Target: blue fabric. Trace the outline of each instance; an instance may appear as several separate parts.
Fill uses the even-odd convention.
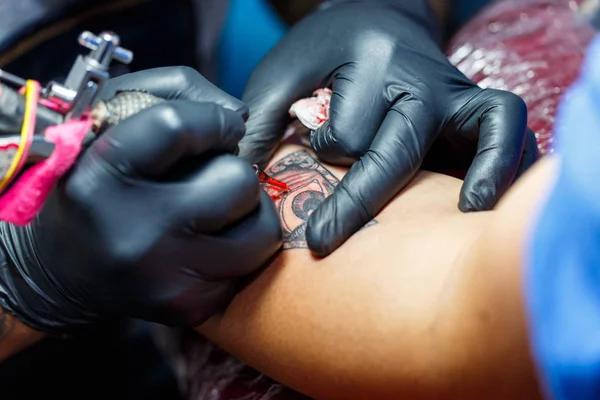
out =
[[[281,20],[266,0],[232,0],[230,6],[228,17],[222,33],[219,49],[219,67],[218,86],[233,96],[241,97],[245,85],[253,69],[264,56],[283,36],[287,30],[286,24]]]
[[[596,38],[590,46],[585,64],[579,79],[566,95],[560,108],[556,127],[558,143],[557,147],[562,160],[558,179],[534,229],[529,250],[526,286],[532,347],[541,378],[549,399],[600,399],[600,38]]]

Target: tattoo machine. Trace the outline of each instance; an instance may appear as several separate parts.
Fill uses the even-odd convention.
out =
[[[260,183],[265,185],[274,190],[281,192],[288,192],[292,190],[288,185],[283,182],[273,178],[268,175],[265,171],[261,169],[258,165],[254,164],[253,167],[255,170],[257,176]]]
[[[329,110],[332,94],[332,90],[328,88],[323,88],[315,91],[312,97],[299,100],[293,104],[289,110],[290,117],[297,119],[298,124],[292,123],[284,135],[283,141],[292,135],[301,135],[305,132],[313,131],[321,127],[329,118]],[[260,182],[269,188],[276,191],[285,193],[291,191],[291,188],[286,184],[267,175],[265,171],[254,165],[255,170]],[[310,139],[305,145],[310,146]]]
[[[83,147],[85,139],[97,137],[108,128],[146,108],[165,100],[140,90],[118,91],[113,98],[105,101],[98,99],[109,77],[108,69],[113,60],[127,64],[133,60],[133,53],[120,46],[120,38],[114,33],[104,32],[97,36],[89,32],[83,32],[79,37],[79,43],[90,50],[88,54],[77,57],[64,83],[51,82],[44,88],[35,80],[26,80],[0,69],[0,219],[17,225],[24,225],[30,222],[38,213],[54,185],[73,165]]]
[[[321,127],[329,118],[329,110],[332,94],[332,90],[328,88],[324,88],[315,90],[312,97],[299,100],[292,104],[289,113],[291,117],[297,119],[298,124],[292,123],[286,131],[282,140],[284,140],[293,135],[301,135],[305,132],[313,131]],[[255,170],[260,182],[266,185],[271,189],[281,192],[287,192],[291,191],[288,185],[267,175],[265,171],[254,165]],[[304,144],[310,147],[310,140]]]

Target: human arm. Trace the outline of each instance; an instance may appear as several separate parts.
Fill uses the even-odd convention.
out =
[[[512,93],[478,88],[448,62],[439,44],[435,19],[427,1],[380,0],[370,1],[337,1],[328,2],[294,26],[286,36],[261,62],[250,78],[243,97],[250,107],[247,133],[240,144],[241,155],[253,162],[267,162],[277,147],[282,133],[289,120],[288,110],[293,102],[324,86],[331,86],[333,93],[329,120],[313,133],[312,146],[319,158],[331,164],[352,166],[336,192],[313,213],[308,225],[308,244],[316,256],[327,256],[375,215],[410,181],[432,148],[443,149],[444,160],[436,160],[438,164],[467,159],[473,160],[456,201],[462,211],[489,210],[518,176],[538,158],[534,134],[526,128],[526,108],[521,99]]]
[[[15,317],[6,312],[0,306],[0,363],[17,353],[32,345],[43,338],[44,334],[28,327],[21,322]]]
[[[257,178],[251,166],[233,155],[244,132],[245,105],[219,91],[193,70],[184,68],[164,68],[120,77],[108,83],[108,89],[142,89],[169,100],[145,110],[113,127],[97,139],[82,155],[73,170],[57,185],[40,214],[32,223],[23,227],[0,223],[0,306],[29,328],[54,335],[76,334],[82,329],[105,319],[124,317],[140,318],[170,325],[188,324],[208,318],[215,310],[225,306],[235,292],[238,278],[259,268],[280,246],[281,230],[268,196],[260,194]]]
[[[541,162],[509,192],[496,211],[474,214],[459,214],[453,199],[460,190],[460,181],[446,176],[423,172],[376,217],[376,223],[360,231],[328,258],[314,259],[307,249],[284,250],[273,263],[238,295],[223,315],[214,318],[197,330],[253,367],[291,388],[316,398],[518,398],[531,399],[539,396],[536,378],[529,354],[520,293],[520,242],[526,235],[520,228],[531,222],[533,211],[544,196],[544,184],[553,177],[552,162]],[[298,148],[283,146],[272,162],[276,164]],[[345,169],[325,165],[327,169],[341,179]],[[288,206],[281,215],[288,214],[292,206]],[[490,226],[499,226],[489,233]]]

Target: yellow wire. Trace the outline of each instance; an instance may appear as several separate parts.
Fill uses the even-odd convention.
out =
[[[39,82],[31,80],[27,80],[25,88],[25,107],[24,118],[21,130],[21,138],[17,152],[8,171],[0,181],[0,192],[9,184],[17,170],[17,169],[22,163],[23,158],[27,155],[25,153],[29,146],[34,134],[37,106],[39,98],[40,86]]]

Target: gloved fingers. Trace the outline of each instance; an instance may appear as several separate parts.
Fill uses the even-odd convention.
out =
[[[248,130],[239,145],[240,149],[239,155],[254,164],[258,164],[264,167],[279,145],[285,130],[290,121],[289,109],[294,102],[311,94],[328,73],[319,70],[324,70],[314,58],[301,52],[290,50],[285,46],[293,46],[287,42],[293,42],[293,31],[287,37],[274,48],[253,72],[246,86],[242,99],[249,106],[250,114],[246,125]]]
[[[261,191],[260,200],[256,209],[245,218],[217,233],[206,237],[208,241],[206,246],[196,247],[201,251],[206,251],[206,248],[212,248],[218,256],[213,259],[206,259],[201,252],[196,256],[206,260],[202,267],[203,274],[216,279],[238,277],[248,275],[266,263],[278,250],[281,246],[283,236],[279,218],[272,201],[266,193]],[[195,246],[188,246],[191,250]],[[193,237],[189,240],[198,240]]]
[[[514,180],[521,162],[525,144],[527,121],[527,112],[526,105],[520,97],[509,92],[487,89],[479,95],[484,97],[481,103],[477,105],[479,112],[471,113],[470,118],[479,122],[465,125],[479,126],[479,138],[476,154],[472,164],[467,173],[461,190],[459,202],[459,209],[464,212],[490,210],[509,187]],[[479,98],[470,101],[474,104]]]
[[[222,230],[246,217],[258,207],[260,200],[260,187],[254,169],[244,160],[229,154],[218,155],[203,162],[186,181],[186,187],[184,192],[178,191],[178,198],[173,199],[173,206],[178,208],[179,221],[178,225],[189,225],[194,232],[203,233],[212,233]]]
[[[245,132],[245,126],[242,117],[237,113],[214,104],[185,101],[169,101],[146,109],[115,126],[108,129],[91,147],[85,156],[99,156],[114,169],[126,175],[151,179],[166,179],[168,174],[174,171],[175,167],[183,163],[197,160],[208,153],[216,153],[235,152],[239,141]]]
[[[524,148],[523,153],[520,164],[515,177],[515,181],[521,177],[538,159],[539,155],[539,150],[537,140],[534,133],[530,128],[526,128],[526,135]]]
[[[247,130],[239,145],[240,150],[239,155],[254,164],[258,164],[264,167],[268,162],[279,145],[287,124],[291,121],[288,111],[292,103],[302,96],[299,90],[293,90],[288,82],[277,81],[277,85],[256,83],[251,80],[243,98],[249,104],[250,114],[247,123]]]
[[[306,233],[308,246],[317,256],[322,257],[329,255],[382,210],[405,186],[418,170],[426,150],[432,141],[434,129],[433,119],[428,113],[427,107],[419,100],[410,100],[395,105],[387,114],[370,148],[361,159],[353,165],[330,197],[325,200],[309,217]]]
[[[245,120],[248,115],[248,107],[241,101],[221,90],[205,78],[193,68],[180,66],[181,67],[166,67],[151,69],[119,76],[108,81],[101,97],[108,100],[121,90],[143,90],[167,100],[186,100],[215,103],[227,109],[238,112]]]
[[[373,71],[373,68],[369,68],[362,62],[346,64],[334,72],[332,79],[332,94],[329,112],[329,120],[311,134],[311,145],[319,159],[332,164],[349,166],[357,160],[367,151],[388,111],[394,100],[382,95],[381,85],[384,81],[373,75],[365,75],[365,71]]]

